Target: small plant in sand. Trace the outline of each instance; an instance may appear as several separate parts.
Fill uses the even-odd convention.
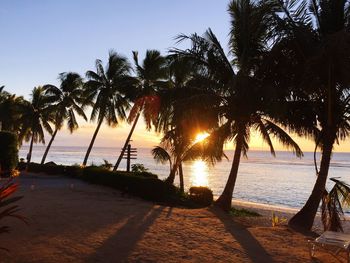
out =
[[[233,216],[238,217],[259,217],[262,216],[258,213],[254,211],[249,210],[242,208],[240,209],[232,207],[229,213]]]
[[[275,213],[276,212],[272,211],[271,221],[272,227],[280,226],[281,225],[286,223],[287,221],[287,219],[282,217],[278,217]]]

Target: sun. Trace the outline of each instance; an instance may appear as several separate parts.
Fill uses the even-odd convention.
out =
[[[203,133],[199,133],[197,134],[195,139],[194,142],[197,143],[202,141],[208,137],[209,135],[209,134],[205,132]]]

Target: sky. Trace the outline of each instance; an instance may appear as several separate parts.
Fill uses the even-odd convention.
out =
[[[94,70],[95,59],[106,61],[110,49],[112,49],[132,59],[132,50],[139,51],[139,59],[143,57],[147,49],[158,49],[165,55],[168,49],[175,46],[175,37],[181,33],[189,34],[194,33],[202,34],[209,27],[213,30],[224,47],[227,47],[230,19],[227,10],[228,1],[223,0],[100,0],[0,0],[0,30],[1,34],[0,55],[0,85],[5,85],[6,90],[29,99],[29,95],[34,86],[48,84],[58,85],[57,77],[59,73],[71,71],[77,72],[83,76],[87,70]],[[83,146],[88,144],[91,138],[96,124],[80,120],[80,129],[71,135],[66,131],[60,131],[53,145]],[[103,127],[98,136],[95,145],[100,146],[121,147],[130,128],[125,122],[114,128]],[[133,137],[134,144],[138,147],[151,147],[158,144],[161,135],[146,131],[142,120],[138,125]],[[258,137],[252,136],[251,145],[253,149],[268,150]],[[296,138],[304,151],[312,151],[314,146],[312,142],[300,138]],[[350,143],[346,143],[336,149],[342,151],[350,151]],[[277,149],[283,149],[277,143]]]

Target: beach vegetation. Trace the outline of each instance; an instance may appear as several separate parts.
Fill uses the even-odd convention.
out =
[[[90,120],[93,121],[97,120],[97,126],[94,133],[84,158],[83,165],[86,166],[91,151],[98,133],[104,120],[108,126],[116,127],[120,120],[126,119],[126,110],[130,108],[129,99],[132,89],[131,89],[134,79],[130,76],[131,66],[128,61],[127,58],[113,51],[110,51],[108,61],[105,68],[101,60],[97,59],[95,65],[96,71],[90,70],[86,72],[86,76],[87,80],[84,85],[84,89],[85,105],[92,105],[92,110]]]
[[[41,163],[44,164],[48,153],[53,142],[57,134],[58,130],[60,130],[66,121],[68,129],[71,133],[79,127],[76,117],[76,114],[83,118],[85,121],[87,118],[84,111],[84,107],[82,105],[84,101],[83,94],[83,81],[80,75],[76,73],[72,72],[64,72],[59,75],[60,86],[58,87],[48,84],[44,85],[43,87],[45,90],[45,95],[48,97],[49,103],[47,110],[52,112],[53,118],[54,129],[53,133],[42,158]]]
[[[53,114],[47,109],[50,103],[43,87],[39,86],[32,89],[31,100],[29,101],[24,101],[22,105],[22,110],[20,119],[19,140],[22,141],[30,142],[29,149],[27,156],[27,163],[31,163],[33,144],[38,142],[45,143],[45,135],[44,131],[46,131],[50,134],[54,133],[50,124],[53,120]]]
[[[347,1],[316,0],[314,1],[296,0],[294,1],[280,1],[281,13],[278,22],[278,29],[280,29],[280,40],[275,46],[276,53],[275,60],[283,60],[284,65],[288,65],[288,73],[278,76],[278,79],[284,79],[282,88],[290,91],[289,114],[282,117],[297,134],[312,137],[316,143],[315,150],[321,150],[321,157],[319,162],[316,166],[316,181],[310,196],[301,210],[289,220],[289,225],[295,228],[306,230],[311,229],[321,201],[324,195],[333,149],[336,144],[348,138],[350,133],[349,106],[350,97],[349,92],[350,78],[348,73],[350,68],[350,13]],[[275,76],[280,71],[276,70]]]
[[[16,134],[15,134],[11,132],[0,131],[0,177],[5,177],[10,176],[12,171],[16,168],[18,161],[18,143]]]
[[[10,179],[6,181],[0,181],[0,223],[6,218],[15,218],[23,222],[27,223],[27,219],[23,216],[19,214],[18,213],[19,209],[18,205],[15,204],[16,202],[23,198],[23,196],[18,196],[14,197],[13,195],[15,194],[18,188],[18,184],[13,182],[13,179]],[[5,225],[0,225],[0,234],[9,233],[11,229],[9,226]],[[0,250],[10,251],[8,249],[0,246]]]
[[[259,217],[262,216],[258,213],[254,211],[249,210],[244,208],[236,208],[232,207],[229,212],[229,214],[235,217]]]
[[[202,206],[210,206],[213,202],[213,193],[211,189],[207,187],[196,186],[192,186],[189,190],[189,199],[194,202]]]
[[[249,141],[252,130],[258,132],[269,147],[272,154],[276,155],[272,142],[272,136],[286,147],[292,149],[297,156],[302,157],[302,151],[296,143],[271,117],[270,108],[273,100],[257,73],[262,65],[265,54],[269,52],[268,46],[274,14],[277,8],[274,1],[257,1],[242,0],[238,1],[230,1],[229,12],[231,16],[230,47],[230,52],[227,56],[219,41],[211,29],[207,30],[203,37],[196,34],[179,36],[179,41],[189,40],[192,48],[185,50],[172,50],[183,58],[192,59],[194,64],[202,68],[197,79],[197,88],[202,90],[201,96],[197,96],[191,97],[193,105],[195,100],[200,100],[197,105],[202,109],[198,112],[204,113],[209,112],[216,115],[217,123],[213,128],[206,140],[207,152],[217,152],[222,151],[225,144],[231,141],[236,145],[230,173],[225,188],[215,204],[226,211],[231,209],[232,195],[235,187],[241,155],[246,156],[249,148]]]
[[[287,223],[287,219],[286,218],[277,216],[275,212],[273,211],[272,210],[271,217],[271,223],[272,227],[280,226],[281,225]]]
[[[344,217],[344,213],[343,208],[350,208],[350,186],[344,182],[335,178],[329,178],[335,184],[330,191],[325,191],[322,198],[321,209],[321,217],[324,228],[324,231],[339,231],[343,232],[342,221],[342,217]]]
[[[140,173],[147,172],[150,170],[143,165],[144,164],[137,163],[132,165],[131,166],[131,171],[135,173]]]
[[[133,56],[136,72],[134,87],[134,92],[132,96],[133,104],[128,117],[128,122],[133,124],[132,126],[114,168],[114,172],[117,170],[137,124],[140,116],[142,114],[145,122],[147,131],[151,129],[152,124],[155,124],[157,117],[159,113],[160,103],[159,93],[168,87],[167,76],[168,73],[166,57],[162,56],[158,50],[147,50],[142,64],[139,63],[138,52],[133,51]]]

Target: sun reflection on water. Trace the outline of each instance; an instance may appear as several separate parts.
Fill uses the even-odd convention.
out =
[[[195,160],[191,165],[191,175],[190,180],[191,186],[204,186],[208,187],[209,185],[209,173],[207,164],[204,161],[200,160]]]

